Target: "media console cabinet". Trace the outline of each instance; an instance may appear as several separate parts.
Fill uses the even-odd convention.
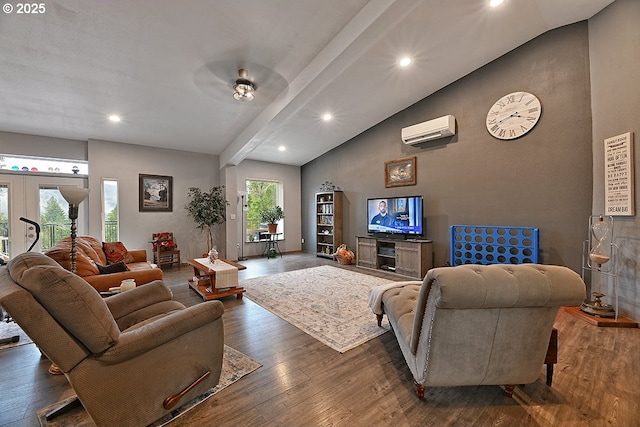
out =
[[[423,279],[427,271],[432,268],[433,262],[433,242],[430,240],[405,240],[384,238],[380,238],[369,236],[356,236],[357,242],[357,266],[365,268],[376,269],[382,270],[417,279]]]

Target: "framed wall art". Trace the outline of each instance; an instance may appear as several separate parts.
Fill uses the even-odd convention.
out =
[[[172,182],[173,178],[171,176],[153,175],[139,174],[139,212],[171,212],[173,195],[172,186]]]
[[[608,138],[604,140],[605,187],[605,211],[606,215],[617,216],[635,216],[634,185],[634,164],[633,133],[627,131],[627,133]]]
[[[385,162],[385,187],[391,187],[416,185],[416,157],[414,156]]]

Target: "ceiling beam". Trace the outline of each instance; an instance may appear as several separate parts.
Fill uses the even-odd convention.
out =
[[[354,62],[370,47],[420,5],[424,0],[403,1],[393,0],[375,0],[367,3],[358,13],[293,80],[290,84],[288,90],[282,93],[257,116],[220,155],[220,168],[229,165],[237,165],[243,160],[257,147],[283,122],[298,111],[313,97],[319,93]]]

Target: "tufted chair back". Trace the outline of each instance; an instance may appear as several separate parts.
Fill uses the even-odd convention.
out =
[[[579,305],[585,299],[585,286],[579,275],[566,267],[535,264],[496,264],[492,265],[467,265],[431,269],[421,283],[415,282],[385,292],[383,299],[384,311],[388,316],[415,381],[419,386],[499,385],[527,384],[537,380],[543,365],[552,329],[559,307]]]

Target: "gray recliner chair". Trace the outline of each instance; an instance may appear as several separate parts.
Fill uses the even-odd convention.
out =
[[[532,383],[538,378],[545,359],[553,326],[559,307],[580,305],[585,298],[585,285],[579,275],[568,268],[560,266],[533,264],[506,265],[496,264],[487,266],[475,265],[435,268],[429,271],[422,282],[416,281],[392,283],[370,290],[370,303],[380,326],[383,314],[387,315],[414,380],[418,397],[423,398],[426,386],[503,385],[510,396],[515,385]]]
[[[149,424],[216,385],[221,374],[223,351],[223,304],[218,301],[205,302],[188,308],[172,299],[172,291],[160,280],[105,299],[83,279],[59,266],[53,259],[38,253],[24,253],[14,258],[0,272],[0,303],[47,357],[63,371],[87,412],[98,426],[141,426]]]

